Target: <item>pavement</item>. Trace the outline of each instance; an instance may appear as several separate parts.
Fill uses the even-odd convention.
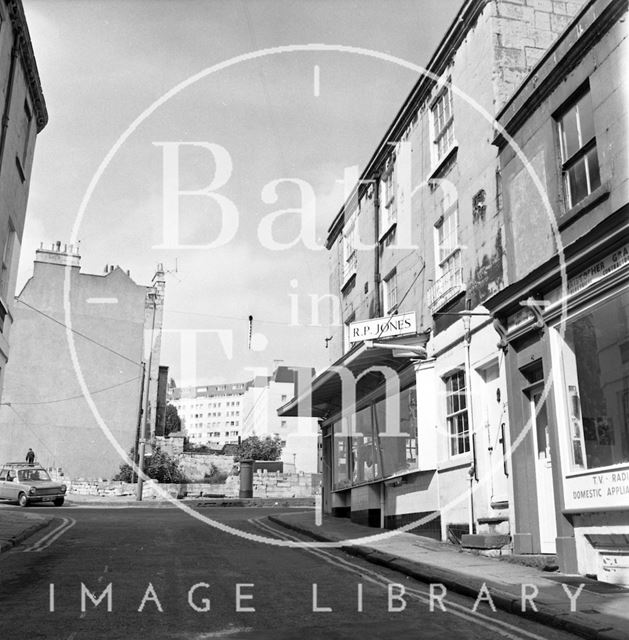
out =
[[[324,517],[321,525],[315,524],[314,512],[269,515],[269,520],[318,541],[341,543],[344,551],[424,582],[444,585],[448,590],[476,598],[481,597],[479,612],[489,611],[487,592],[497,608],[532,619],[545,625],[597,640],[629,640],[629,588],[597,581],[579,576],[544,571],[536,567],[515,564],[465,551],[449,543],[445,543],[411,533],[394,533],[386,530],[361,526],[345,518]],[[522,589],[530,593],[538,592],[534,597],[535,611],[528,602],[523,612]],[[572,611],[568,592],[574,597],[581,584],[585,585],[573,604],[576,610]],[[357,539],[384,533],[390,534],[375,541]],[[485,584],[487,591],[481,591]]]
[[[8,509],[2,509],[0,512],[0,553],[4,552],[9,550],[48,525],[53,519],[53,515],[43,515],[31,513],[24,513],[24,510]]]

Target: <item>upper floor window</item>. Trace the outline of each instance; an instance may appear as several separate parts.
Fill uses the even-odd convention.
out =
[[[11,223],[9,222],[8,228],[2,255],[2,260],[0,272],[0,296],[6,300],[9,296],[9,283],[14,255],[14,249],[17,237],[17,235]]]
[[[383,295],[383,307],[385,314],[393,313],[396,309],[398,300],[397,289],[397,274],[395,270],[383,279],[382,293]]]
[[[379,228],[378,233],[380,241],[385,236],[397,221],[397,211],[396,190],[397,184],[395,178],[394,166],[396,157],[392,156],[389,160],[381,178],[381,193],[379,217]]]
[[[349,218],[344,228],[342,239],[343,267],[343,286],[347,283],[352,276],[356,274],[357,266],[356,244],[357,230],[357,216],[354,212]]]
[[[463,290],[463,284],[461,256],[458,233],[458,202],[455,195],[446,191],[441,205],[443,213],[435,225],[435,257],[436,261],[435,280],[428,292],[428,303],[433,311],[443,306]]]
[[[601,184],[594,126],[591,97],[589,91],[577,100],[559,119],[559,130],[560,134],[562,169],[567,207],[572,208],[593,191]]]
[[[448,433],[450,441],[450,455],[453,456],[459,455],[470,451],[470,440],[466,396],[466,386],[465,373],[461,370],[445,378],[444,381],[446,389],[446,418]]]
[[[435,152],[434,159],[437,162],[441,161],[448,153],[454,145],[453,107],[452,92],[449,79],[443,87],[431,109],[433,130],[433,140]]]

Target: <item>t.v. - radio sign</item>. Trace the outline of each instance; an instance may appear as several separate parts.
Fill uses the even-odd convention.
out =
[[[382,318],[374,318],[369,320],[350,323],[349,328],[349,339],[350,343],[368,340],[374,340],[382,338],[412,334],[417,332],[415,312],[411,312]]]

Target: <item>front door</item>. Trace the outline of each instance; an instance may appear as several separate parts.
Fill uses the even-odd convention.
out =
[[[551,453],[549,435],[549,426],[547,405],[543,398],[543,386],[541,385],[532,390],[530,394],[531,425],[534,442],[536,481],[541,553],[556,553],[556,538],[557,534],[556,525],[555,508]]]

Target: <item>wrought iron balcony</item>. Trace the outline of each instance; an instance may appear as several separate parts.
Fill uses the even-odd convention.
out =
[[[465,289],[463,278],[463,272],[462,268],[456,268],[445,273],[438,279],[434,283],[427,292],[427,301],[430,308],[433,312],[437,310]]]

